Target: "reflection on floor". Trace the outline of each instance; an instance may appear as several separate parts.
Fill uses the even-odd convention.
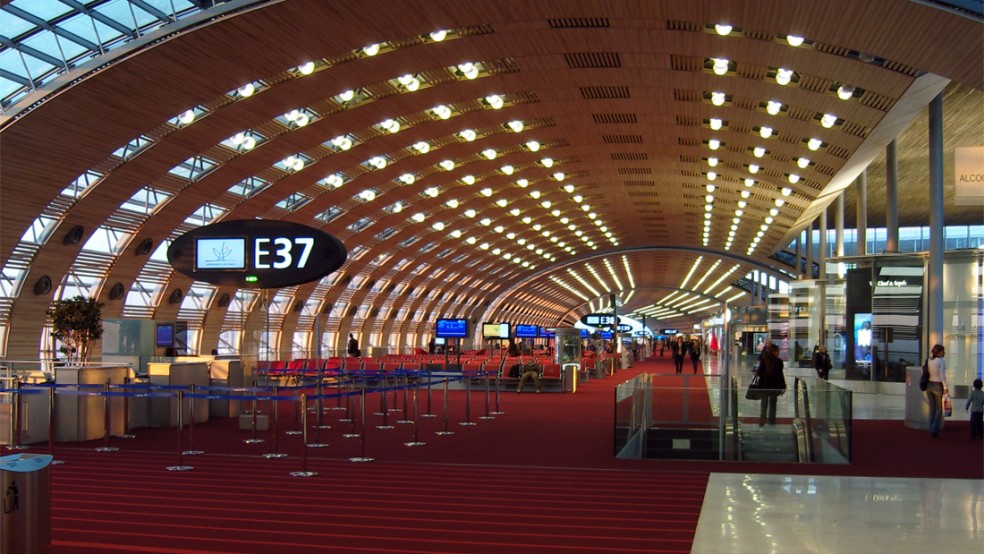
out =
[[[896,554],[932,552],[984,552],[984,505],[984,482],[975,480],[921,479],[743,474],[715,474],[710,477],[691,553],[760,553],[777,552],[815,553],[873,553]]]
[[[715,474],[710,478],[693,545],[692,553],[753,553],[786,552],[809,553],[874,553],[899,554],[933,552],[984,552],[984,481],[977,480],[768,475],[760,474]],[[853,415],[855,419],[904,419],[905,401],[903,395],[853,394]],[[743,361],[733,373],[744,387],[751,378],[751,364]],[[813,377],[810,369],[791,368],[786,376]],[[707,383],[712,395],[717,395],[718,377],[709,377]]]

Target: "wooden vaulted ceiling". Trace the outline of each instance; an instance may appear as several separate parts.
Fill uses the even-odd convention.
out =
[[[0,259],[9,260],[30,223],[80,174],[96,168],[107,176],[68,207],[52,238],[35,252],[18,296],[7,301],[8,353],[34,351],[52,294],[35,295],[32,286],[44,274],[57,282],[78,260],[81,244],[63,245],[62,235],[79,224],[89,233],[113,218],[122,202],[147,185],[171,193],[171,199],[142,222],[119,255],[104,263],[108,272],[96,292],[103,300],[115,282],[129,289],[150,261],[133,250],[148,237],[156,245],[175,234],[187,217],[207,202],[230,210],[224,219],[273,218],[315,225],[339,237],[355,255],[329,282],[296,287],[293,302],[333,311],[337,332],[425,333],[438,314],[548,324],[570,321],[612,290],[628,291],[627,262],[637,290],[627,311],[651,304],[680,286],[697,261],[698,278],[727,285],[754,268],[776,268],[769,255],[784,246],[862,170],[878,160],[892,136],[911,154],[903,170],[903,196],[924,197],[926,170],[915,162],[926,146],[909,127],[932,97],[945,89],[955,101],[945,146],[981,144],[984,61],[981,20],[912,2],[835,0],[826,2],[746,1],[447,0],[334,2],[289,0],[250,4],[147,46],[57,92],[38,105],[1,122]],[[192,183],[168,175],[169,169],[200,154],[219,165]],[[188,290],[190,279],[170,273],[152,316],[174,319],[178,308],[166,302],[172,290]],[[724,250],[735,208],[747,177],[756,179],[730,250]],[[753,253],[746,251],[783,187],[793,189]],[[273,183],[248,200],[229,193],[230,186],[257,175]],[[267,140],[243,153],[220,143],[250,129]],[[153,139],[151,147],[124,162],[112,153],[142,134]],[[948,223],[980,223],[980,210],[946,204]],[[717,173],[708,245],[701,242],[710,171]],[[275,119],[304,107],[313,114],[311,124],[292,130]],[[208,349],[224,323],[221,306],[202,323]],[[206,113],[188,126],[172,127],[167,121],[197,105]],[[903,202],[902,224],[925,222],[920,202]],[[298,153],[309,159],[303,170],[290,173],[274,165]],[[275,205],[295,192],[312,199],[292,212]],[[266,87],[246,99],[228,93],[256,80]],[[312,324],[291,310],[282,324],[287,332]],[[782,87],[774,80],[777,67],[795,70],[794,83]],[[410,73],[422,82],[420,89],[409,93],[395,80]],[[347,152],[331,148],[330,140],[348,134],[356,144]],[[871,168],[868,181],[878,210],[880,172]],[[716,75],[709,66],[713,57],[730,60],[728,74]],[[466,61],[479,64],[479,76],[471,80],[457,67]],[[841,83],[857,88],[851,100],[840,100],[834,92]],[[346,176],[339,189],[318,184],[333,173]],[[335,206],[345,213],[325,224],[316,216]],[[107,302],[106,318],[123,314],[123,300]],[[782,102],[783,112],[770,116],[764,107],[768,99]],[[365,162],[375,156],[387,157],[387,167],[371,170]],[[818,116],[836,113],[838,124],[824,129]],[[295,67],[316,60],[312,74],[298,77]],[[388,118],[401,123],[395,134],[377,127]],[[437,104],[453,109],[448,120],[432,115]],[[734,25],[727,37],[714,32],[716,22]],[[342,103],[336,95],[357,90],[356,102]],[[712,105],[710,94],[726,92],[725,105]],[[381,53],[368,57],[361,48],[381,43]],[[436,43],[428,33],[448,29],[448,38]],[[786,35],[806,37],[799,48],[788,45]],[[504,98],[501,110],[488,106],[492,94]],[[816,137],[825,145],[811,152],[805,140]],[[437,166],[445,158],[457,161],[450,172]],[[518,134],[507,127],[513,119],[525,122]],[[463,129],[475,129],[475,141],[460,138]],[[431,146],[426,154],[411,148],[423,140]],[[721,131],[708,127],[712,117],[725,122]],[[367,189],[376,193],[371,202],[356,196]],[[775,129],[772,138],[760,137],[763,125]],[[417,178],[409,186],[398,179],[408,172]],[[613,235],[608,239],[590,213]],[[617,268],[619,288],[607,266]],[[351,307],[366,306],[364,318]],[[592,285],[579,284],[572,271]]]

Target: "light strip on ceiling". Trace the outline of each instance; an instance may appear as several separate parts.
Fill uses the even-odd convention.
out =
[[[701,262],[703,257],[699,256],[695,261],[692,267],[681,284],[679,288],[684,289],[689,281],[689,280]]]
[[[631,289],[633,290],[630,290],[625,299],[623,299],[623,305],[624,305],[628,304],[630,299],[631,299],[635,292],[635,289]]]
[[[740,292],[734,296],[727,299],[726,301],[729,303],[733,302],[734,300],[739,298],[749,293],[745,292],[747,291],[742,291]]]
[[[560,285],[573,294],[585,301],[589,301],[590,299],[575,289],[559,278],[555,276],[551,276],[550,279],[556,283]]]
[[[569,269],[566,271],[580,283],[593,293],[597,297],[603,296],[600,292],[595,289],[572,269]]]
[[[693,286],[693,290],[697,290],[700,286],[716,269],[720,264],[722,260],[717,260],[710,269],[706,271],[702,278]]]
[[[627,257],[623,255],[622,258],[623,264],[629,281],[630,287],[634,289],[636,286],[634,280],[632,271]]]
[[[603,262],[607,269],[608,269],[609,273],[616,284],[619,290],[625,290],[622,284],[615,273],[609,260],[606,258]]]
[[[591,274],[598,282],[602,287],[605,291],[611,291],[612,289],[601,279],[599,275],[593,267],[589,264],[585,264],[586,267]]]
[[[706,294],[710,294],[711,290],[713,289],[720,283],[739,268],[737,264],[719,278],[707,288],[704,292]]]

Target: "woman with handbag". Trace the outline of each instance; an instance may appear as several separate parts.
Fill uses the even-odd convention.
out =
[[[759,423],[760,427],[765,425],[766,421],[771,425],[776,425],[777,397],[786,392],[786,384],[783,371],[783,362],[779,356],[779,349],[777,345],[770,345],[764,348],[757,373],[759,379],[760,417]]]
[[[943,410],[944,397],[948,397],[948,391],[946,377],[945,349],[942,345],[937,344],[932,347],[930,358],[927,363],[929,374],[929,383],[925,391],[930,405],[929,410],[929,429],[932,437],[937,438],[942,425],[944,415]]]

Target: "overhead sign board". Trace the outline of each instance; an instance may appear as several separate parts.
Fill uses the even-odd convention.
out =
[[[678,329],[673,328],[675,329],[661,329],[661,334],[664,335],[675,335],[679,333]]]
[[[320,230],[296,223],[270,220],[236,220],[222,222],[194,229],[177,238],[167,250],[168,260],[175,270],[193,279],[218,285],[245,288],[281,288],[315,281],[340,268],[347,258],[347,250],[338,239]]]
[[[593,327],[603,327],[618,325],[622,319],[620,317],[610,314],[588,314],[581,317],[580,321],[585,325]]]
[[[626,333],[630,332],[634,329],[631,325],[627,324],[619,324],[616,330],[620,333]]]

